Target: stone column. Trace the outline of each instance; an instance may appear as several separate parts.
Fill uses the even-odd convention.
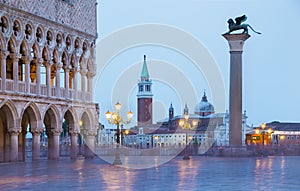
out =
[[[86,83],[87,73],[87,69],[84,68],[80,70],[81,78],[81,91],[85,92],[86,90]]]
[[[1,73],[2,87],[2,91],[5,92],[6,90],[6,60],[8,53],[9,52],[2,52],[0,53],[1,65]]]
[[[18,137],[19,131],[12,130],[14,131],[9,131],[10,135],[10,162],[14,162],[18,160]]]
[[[46,81],[47,93],[47,97],[51,97],[51,85],[50,81],[51,77],[51,62],[50,64],[47,60],[44,64],[46,68]]]
[[[73,70],[73,88],[76,93],[77,91],[77,76],[78,70],[79,69],[75,68]]]
[[[241,147],[243,142],[242,137],[242,55],[244,42],[251,36],[248,34],[224,34],[223,37],[228,41],[230,49],[230,80],[229,103],[229,145],[232,147]]]
[[[25,92],[29,94],[30,92],[30,80],[31,82],[30,75],[30,66],[31,58],[28,56],[23,56],[23,58],[22,58],[25,64]]]
[[[76,159],[77,157],[78,150],[77,147],[78,133],[76,132],[72,132],[71,135],[71,154],[70,158],[72,159]]]
[[[39,95],[40,95],[41,90],[40,83],[40,67],[42,63],[42,60],[44,59],[38,58],[40,59],[35,59],[36,69],[36,94]]]
[[[65,93],[66,91],[65,95],[65,98],[69,98],[69,70],[68,66],[65,66],[63,67],[64,71],[64,83]]]
[[[33,133],[32,134],[32,160],[39,160],[40,158],[40,138],[41,132],[35,132]]]
[[[71,71],[73,72],[73,76],[72,81],[73,79],[73,91],[74,89],[73,99],[76,100],[77,98],[77,88],[78,90],[77,85],[77,76],[78,70],[79,69],[75,68]]]
[[[60,155],[60,148],[59,141],[59,137],[61,133],[62,132],[56,131],[52,131],[52,144],[51,155],[50,159],[54,160],[58,160]]]
[[[85,134],[85,158],[93,158],[95,154],[94,155],[95,149],[95,133],[89,133],[89,132]]]
[[[56,97],[60,97],[60,68],[61,68],[58,64],[57,62],[56,65]]]
[[[78,98],[82,100],[80,101],[85,101],[86,97],[86,85],[87,73],[87,69],[84,69],[84,68],[80,70],[81,78],[81,85],[82,97]]]
[[[13,66],[13,85],[14,83],[13,88],[14,92],[18,92],[18,83],[19,79],[18,78],[18,70],[19,72],[18,66],[19,60],[21,57],[21,55],[20,54],[12,53],[11,55],[10,53],[11,60],[12,58]]]
[[[92,101],[94,99],[93,96],[94,95],[93,92],[93,77],[95,76],[94,72],[90,72],[87,74],[88,84],[88,90],[87,90],[90,94],[90,100],[87,101]]]

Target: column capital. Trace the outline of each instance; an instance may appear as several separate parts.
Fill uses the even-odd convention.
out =
[[[35,58],[37,57],[33,58],[33,61],[37,64],[42,64],[43,62],[43,58]]]
[[[22,56],[22,60],[26,63],[24,64],[29,64],[32,59],[32,56],[28,55],[29,56]]]
[[[75,73],[79,72],[79,68],[77,67],[75,67],[70,70]]]
[[[228,41],[230,49],[230,52],[242,52],[243,50],[243,46],[245,41],[249,38],[250,38],[250,35],[246,33],[244,34],[223,34],[222,36]]]
[[[12,135],[17,135],[21,132],[21,128],[12,128],[7,131]]]
[[[53,62],[50,60],[45,60],[43,63],[45,67],[51,66]]]
[[[69,65],[63,65],[62,67],[65,72],[67,71],[71,71],[69,70],[71,69]]]
[[[81,132],[78,130],[72,130],[68,132],[72,135],[77,135]]]
[[[23,56],[21,54],[17,53],[10,53],[9,56],[12,60],[18,60]]]
[[[34,134],[40,135],[43,131],[43,128],[34,128],[36,129],[31,129],[31,133]]]
[[[86,68],[81,68],[80,71],[81,76],[82,75],[86,75],[88,71]]]
[[[86,130],[84,133],[84,135],[89,136],[95,136],[97,134],[96,130]]]
[[[62,131],[59,129],[55,129],[51,130],[52,135],[57,136],[59,136],[60,135]]]
[[[54,63],[56,70],[60,70],[62,67],[59,63]]]
[[[87,78],[93,78],[95,75],[96,74],[95,71],[90,71],[88,72],[87,73]]]
[[[0,56],[2,59],[6,59],[6,58],[9,54],[9,52],[7,51],[0,51]]]

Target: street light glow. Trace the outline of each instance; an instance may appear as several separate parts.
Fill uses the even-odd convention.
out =
[[[110,120],[111,118],[111,112],[110,114],[109,109],[105,114],[107,120]]]
[[[122,106],[118,101],[115,105],[115,108],[118,113],[121,109],[121,105]]]

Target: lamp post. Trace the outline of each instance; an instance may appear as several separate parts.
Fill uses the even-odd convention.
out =
[[[264,141],[264,137],[265,131],[264,130],[266,126],[267,125],[263,123],[264,124],[261,124],[262,133],[261,131],[262,137],[262,147],[264,153],[264,145],[265,145]]]
[[[184,119],[180,119],[179,121],[179,125],[182,129],[186,130],[186,137],[185,141],[186,141],[185,145],[186,145],[185,149],[185,153],[183,159],[184,160],[188,160],[191,158],[188,155],[188,143],[189,145],[188,138],[188,131],[189,129],[194,130],[197,125],[197,120],[193,120],[192,122],[192,126],[189,122],[189,116],[187,108],[187,105],[184,111]]]
[[[80,133],[78,134],[79,142],[79,151],[78,155],[81,155],[79,156],[83,155],[83,140],[84,142],[82,134],[83,132],[83,122],[81,119],[79,122],[80,129]]]
[[[126,122],[120,114],[121,106],[121,105],[118,101],[115,105],[115,107],[116,111],[111,113],[108,111],[105,113],[106,117],[106,118],[110,124],[113,124],[117,126],[116,137],[116,148],[115,159],[113,163],[113,165],[121,165],[122,163],[120,157],[119,147],[120,145],[120,125],[123,124],[128,124],[132,120],[133,114],[131,111],[128,111],[127,114],[127,120]]]

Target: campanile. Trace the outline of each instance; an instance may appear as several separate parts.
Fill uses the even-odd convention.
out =
[[[138,114],[137,112],[138,127],[142,127],[143,126],[152,124],[152,96],[153,98],[152,89],[152,81],[150,80],[149,73],[147,68],[146,59],[146,55],[144,55],[144,60],[141,74],[141,78],[138,84],[137,104],[137,106]]]

